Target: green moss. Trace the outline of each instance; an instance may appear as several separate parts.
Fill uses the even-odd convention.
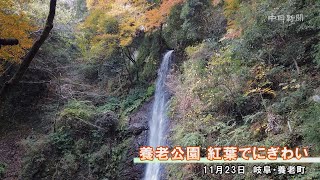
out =
[[[74,117],[79,118],[85,120],[89,119],[95,112],[95,109],[93,105],[88,104],[88,102],[83,101],[79,101],[73,100],[67,104],[60,114],[61,117],[63,118]]]

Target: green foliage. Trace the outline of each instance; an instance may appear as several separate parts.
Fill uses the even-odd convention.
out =
[[[123,109],[125,109],[135,104],[139,101],[143,99],[145,94],[145,89],[141,88],[136,88],[131,90],[130,91],[128,95],[127,95],[125,100],[122,102],[121,107]]]
[[[228,142],[229,143],[225,145],[230,145],[241,146],[252,145],[247,143],[253,143],[247,140],[251,139],[251,137],[252,133],[250,131],[248,126],[244,125],[245,126],[241,126],[230,132],[226,135],[229,137]]]
[[[0,178],[3,178],[6,171],[6,169],[7,165],[4,163],[0,162]]]
[[[230,31],[219,41],[215,40],[220,37],[215,34],[212,38],[205,32],[203,22],[193,20],[198,17],[192,12],[201,12],[210,14],[210,10],[194,11],[197,7],[201,9],[204,1],[190,0],[184,4],[173,7],[165,30],[165,37],[169,44],[180,45],[188,57],[172,80],[169,85],[173,90],[174,96],[170,106],[170,116],[173,122],[173,127],[170,139],[174,145],[193,145],[208,146],[212,145],[229,146],[251,146],[255,145],[264,146],[298,146],[302,144],[311,144],[312,152],[317,152],[319,148],[319,110],[318,105],[308,107],[308,98],[312,96],[311,89],[319,87],[319,78],[311,78],[310,74],[319,74],[314,71],[312,62],[316,64],[318,56],[318,31],[315,27],[319,18],[315,15],[320,13],[313,7],[319,7],[317,2],[311,0],[303,3],[299,1],[284,1],[273,3],[276,1],[259,1],[255,2],[230,0],[225,2],[229,28],[237,31]],[[172,165],[168,168],[169,176],[175,174],[182,179],[187,175],[193,179],[206,179],[196,175],[200,172],[195,167],[181,172],[182,168],[190,168],[190,166],[177,167]],[[271,14],[278,15],[289,15],[304,14],[305,21],[284,22],[276,21],[272,22],[267,19]],[[270,124],[270,111],[277,117],[279,131],[275,133],[268,131]],[[290,130],[287,125],[287,121],[291,122]],[[296,75],[298,70],[305,74]],[[319,177],[316,173],[309,177]],[[247,174],[248,179],[253,177]],[[309,12],[308,6],[312,6]],[[205,14],[201,17],[205,20]]]
[[[146,95],[148,97],[150,97],[154,94],[155,90],[155,85],[154,84],[152,85],[147,88]]]
[[[139,81],[143,81],[144,80],[146,82],[152,82],[152,80],[156,79],[158,64],[157,60],[152,58],[153,57],[149,56],[145,59],[145,62],[143,63],[145,63],[142,74],[141,75],[141,80]]]
[[[172,8],[167,22],[167,26],[164,30],[164,37],[170,46],[178,49],[183,48],[189,45],[197,43],[209,38],[218,39],[225,31],[225,27],[224,18],[221,11],[221,7],[213,7],[212,2],[208,0],[187,0],[185,3],[176,5]]]
[[[64,118],[74,118],[72,117],[79,118],[84,120],[88,120],[95,112],[94,106],[89,104],[87,103],[89,102],[72,100],[68,103],[60,114],[61,117]]]
[[[312,38],[302,35],[307,32],[316,35],[315,27],[319,22],[319,17],[316,15],[319,10],[314,7],[319,7],[319,2],[307,1],[302,5],[300,1],[283,1],[277,4],[277,8],[275,8],[274,1],[260,1],[254,4],[245,2],[236,13],[235,20],[237,22],[242,22],[239,25],[242,30],[242,34],[241,41],[234,41],[234,46],[236,54],[245,62],[255,62],[260,61],[270,64],[278,64],[294,67],[294,60],[299,64],[308,59],[308,53],[306,44],[312,43]],[[278,15],[292,15],[303,14],[304,18],[304,21],[283,22],[275,20],[274,22],[267,19],[271,14]],[[311,5],[313,8],[309,9]]]
[[[77,40],[82,53],[89,62],[81,71],[86,79],[106,79],[110,91],[116,91],[120,96],[109,97],[105,103],[97,108],[89,102],[72,100],[66,104],[60,114],[60,119],[70,119],[69,126],[62,126],[54,133],[37,142],[30,140],[23,179],[40,179],[44,177],[68,179],[119,179],[126,171],[133,138],[123,139],[117,132],[126,126],[126,118],[137,109],[154,94],[155,86],[150,84],[155,79],[163,48],[161,39],[163,35],[168,45],[187,57],[178,57],[182,65],[169,80],[168,85],[174,94],[171,106],[172,130],[169,138],[173,144],[184,146],[244,146],[248,145],[271,146],[292,146],[311,143],[312,153],[316,153],[320,148],[319,144],[320,110],[319,104],[308,104],[308,99],[311,95],[310,90],[319,86],[318,72],[314,71],[312,62],[320,66],[319,35],[319,2],[314,0],[301,1],[295,0],[276,1],[272,0],[246,1],[228,0],[215,7],[210,0],[187,0],[173,7],[161,33],[156,31],[145,34],[141,31],[142,37],[131,41],[135,24],[130,20],[122,22],[122,14],[118,16],[110,16],[101,8],[94,9],[86,19]],[[88,124],[95,114],[114,110],[123,122],[114,134],[109,134]],[[184,166],[168,166],[168,173],[171,179],[211,179],[202,176],[197,165],[186,165]],[[306,19],[301,22],[273,22],[266,20],[270,14],[279,15],[289,15],[303,14]],[[269,122],[267,114],[271,112],[282,117],[278,124],[281,130],[275,134],[265,130]],[[121,54],[120,47],[124,44],[137,53],[136,64],[132,63]],[[226,30],[225,14],[229,27],[240,31],[231,38],[229,33],[221,40],[221,36]],[[310,177],[319,178],[318,167],[313,167]],[[298,76],[294,71],[300,67],[303,73]],[[123,34],[131,36],[121,44]],[[294,134],[287,126],[287,120],[290,121]],[[65,59],[66,49],[58,59]],[[102,68],[97,69],[99,63],[103,63]],[[85,121],[71,121],[79,118]],[[250,173],[246,178],[254,178]],[[223,14],[221,5],[225,7]],[[48,47],[48,51],[56,47]],[[84,126],[77,126],[78,122]],[[0,176],[2,171],[0,164]]]
[[[320,66],[320,43],[318,43],[318,44],[314,46],[313,54],[314,60],[314,61],[318,66],[319,68]]]
[[[47,15],[49,11],[49,4],[48,2],[32,0],[33,1],[28,1],[27,5],[24,5],[24,10],[26,10],[31,18],[32,18],[40,25],[44,24],[47,17]],[[57,2],[56,11],[55,22],[61,25],[65,25],[70,24],[75,22],[76,18],[76,10],[72,8],[72,4],[69,3],[65,1],[59,1]]]
[[[73,175],[71,174],[75,173],[79,166],[79,164],[78,164],[76,155],[73,154],[69,152],[67,153],[65,153],[60,160],[60,167],[58,167],[62,169],[62,172],[68,172],[68,174]]]
[[[318,104],[313,104],[308,107],[308,108],[301,112],[301,117],[304,122],[305,122],[305,127],[304,125],[303,131],[305,142],[306,143],[312,143],[314,146],[314,148],[312,148],[312,152],[317,153],[320,149],[320,145],[319,147],[320,141],[320,135],[319,131],[320,123],[320,105]]]
[[[26,150],[26,154],[23,160],[22,179],[28,179],[39,178],[45,176],[55,176],[58,166],[57,162],[61,161],[60,160],[59,156],[63,156],[66,153],[70,152],[73,145],[73,141],[68,131],[60,130],[47,136],[44,136],[38,139],[26,139],[23,143]]]
[[[93,102],[89,101],[84,101],[70,100],[64,107],[59,114],[59,118],[55,121],[54,128],[58,130],[64,130],[68,131],[68,130],[72,131],[72,129],[78,129],[78,131],[74,131],[75,134],[72,135],[76,136],[80,134],[85,133],[86,133],[96,126],[94,124],[95,119],[93,118],[100,112],[98,112],[96,107],[91,104]]]
[[[131,138],[121,139],[121,141],[117,141],[112,138],[111,139],[109,134],[99,129],[91,129],[88,125],[86,130],[76,128],[70,129],[62,128],[38,140],[28,140],[23,144],[26,146],[27,152],[23,162],[23,168],[22,177],[25,179],[39,178],[44,177],[52,179],[58,178],[69,179],[79,179],[84,178],[88,179],[93,178],[95,179],[106,178],[110,179],[120,177],[120,173],[128,167],[122,166],[127,162],[128,154],[128,150],[133,139]]]
[[[120,107],[120,103],[121,103],[119,99],[116,97],[111,97],[107,100],[106,104],[105,104],[102,106],[98,107],[97,111],[100,112],[105,112],[110,111],[117,112]]]
[[[284,114],[296,109],[303,107],[306,104],[302,102],[305,102],[308,95],[309,95],[307,87],[302,86],[295,91],[291,92],[288,92],[288,94],[280,99],[280,100],[272,105],[273,110],[279,114]]]
[[[192,132],[194,133],[189,133],[184,136],[181,140],[180,142],[182,147],[193,146],[200,146],[204,143],[204,139],[203,135],[198,133],[199,132]]]
[[[152,85],[146,89],[142,87],[138,87],[133,89],[131,89],[129,93],[121,103],[120,108],[121,106],[121,114],[125,116],[126,115],[134,110],[135,110],[142,105],[142,103],[149,99],[153,94],[154,92],[154,85]]]
[[[109,167],[108,166],[108,165],[105,163],[109,161],[110,160],[106,160],[109,156],[110,158],[110,147],[109,147],[106,145],[102,145],[99,150],[89,155],[89,156],[88,160],[90,169],[92,169],[92,173],[96,174],[100,174],[104,172],[106,170],[104,169]],[[103,166],[107,166],[108,167],[105,167]],[[111,175],[110,173],[109,176]],[[98,165],[100,166],[97,166]]]
[[[106,17],[101,19],[101,23],[100,26],[101,26],[103,30],[101,30],[105,33],[110,34],[117,34],[119,31],[119,24],[118,20],[114,17]]]
[[[137,69],[137,71],[141,72],[140,78],[140,82],[150,82],[152,81],[156,78],[158,65],[161,63],[159,63],[160,55],[160,47],[159,36],[158,32],[156,32],[150,35],[146,35],[143,39],[139,41],[137,61],[137,66],[141,68],[142,69]]]
[[[86,139],[82,138],[78,140],[74,143],[75,152],[74,150],[75,154],[77,154],[78,156],[82,156],[81,155],[86,153],[87,152],[87,148],[90,143],[91,142],[86,141]]]
[[[164,30],[164,37],[168,43],[170,47],[177,47],[179,42],[182,42],[189,41],[183,37],[187,36],[186,35],[184,30],[183,32],[182,26],[184,22],[184,21],[180,16],[182,10],[183,4],[178,4],[174,6],[173,6],[169,15],[169,17],[167,21],[167,25],[168,25]]]
[[[318,179],[320,176],[320,168],[319,164],[316,163],[312,164],[309,168],[308,166],[309,171],[310,172],[304,175],[300,175],[296,177],[303,180],[314,179]]]
[[[111,161],[118,166],[120,165],[120,163],[126,162],[128,160],[128,156],[130,155],[128,152],[130,148],[130,144],[131,144],[133,140],[132,136],[131,138],[126,139],[123,141],[118,143],[116,146],[112,147],[112,152]],[[125,170],[126,167],[121,167],[121,169],[118,169],[121,171]],[[119,172],[114,172],[119,176],[121,176],[121,173],[118,171]]]
[[[95,82],[97,81],[99,77],[98,78],[99,74],[98,69],[98,65],[93,63],[86,63],[85,65],[81,66],[80,72],[87,81],[91,82]]]
[[[100,149],[96,152],[94,152],[94,153],[90,155],[89,159],[89,163],[96,164],[98,164],[97,161],[101,161],[104,160],[110,151],[108,146],[106,145],[102,145]]]
[[[207,129],[209,136],[210,140],[209,141],[205,140],[206,144],[205,145],[210,147],[213,143],[214,144],[218,146],[251,146],[255,144],[254,134],[253,133],[250,129],[248,125],[237,126],[234,124],[228,125],[226,125],[232,121],[232,119],[230,122],[226,123],[218,122],[214,124],[217,124]]]
[[[69,131],[60,130],[56,133],[53,133],[49,138],[50,143],[61,153],[63,153],[67,151],[70,151],[74,143]]]
[[[205,29],[206,27],[205,23],[207,23],[205,19],[205,18],[209,17],[212,9],[213,9],[211,1],[207,0],[187,0],[183,7],[182,8],[180,16],[184,21],[183,25],[182,23],[182,28],[186,35],[186,39],[188,39],[194,41],[198,41],[204,39],[206,31]]]
[[[116,35],[110,34],[104,34],[106,35],[97,36],[93,38],[90,47],[90,57],[88,58],[95,60],[99,62],[100,61],[105,60],[111,58],[113,54],[118,52],[118,38]]]

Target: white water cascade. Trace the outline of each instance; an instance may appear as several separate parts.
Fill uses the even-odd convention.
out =
[[[170,69],[169,67],[172,56],[173,50],[166,52],[163,58],[160,69],[158,71],[158,78],[156,83],[155,98],[152,111],[152,118],[149,122],[150,131],[149,134],[149,139],[148,141],[150,147],[151,145],[154,149],[158,146],[164,146],[166,143],[165,136],[167,128],[168,121],[167,114],[167,103],[169,99],[169,93],[166,87],[165,82]],[[161,175],[161,168],[159,163],[149,163],[146,168],[145,175],[145,180],[159,180]]]

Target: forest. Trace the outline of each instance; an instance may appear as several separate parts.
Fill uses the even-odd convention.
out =
[[[171,147],[201,146],[231,146],[246,147],[250,146],[307,148],[310,157],[318,157],[320,152],[320,0],[315,0],[33,0],[0,0],[0,179],[9,180],[77,180],[131,180],[138,179],[153,180],[166,179],[171,180],[252,179],[320,179],[320,165],[316,163],[305,163],[306,174],[255,174],[248,171],[244,174],[223,174],[203,173],[203,167],[209,164],[193,163],[169,164],[162,165],[156,177],[147,177],[147,164],[133,164],[133,159],[139,157],[139,147],[149,145],[152,132],[163,128],[163,145]],[[156,105],[165,92],[168,97],[162,104],[160,114],[155,113]],[[166,125],[152,125],[153,120],[162,116],[168,121]],[[248,170],[256,164],[245,164]],[[207,150],[201,149],[204,158]],[[164,68],[165,59],[170,60]]]

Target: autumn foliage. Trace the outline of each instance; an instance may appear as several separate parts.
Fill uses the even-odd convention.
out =
[[[0,50],[0,59],[5,61],[1,62],[7,61],[13,63],[19,63],[21,57],[25,56],[25,51],[31,47],[33,41],[30,35],[31,31],[35,30],[30,21],[26,16],[23,11],[22,11],[17,8],[17,3],[12,0],[0,0],[0,21],[1,19],[0,28],[0,38],[14,38],[19,40],[19,44],[15,46],[2,46]],[[3,69],[0,64],[0,73]]]
[[[89,10],[89,14],[84,21],[79,27],[82,32],[85,32],[80,43],[83,54],[88,54],[85,56],[90,56],[93,54],[102,58],[110,57],[117,48],[127,46],[131,43],[138,29],[142,27],[144,18],[143,19],[144,14],[142,13],[147,6],[142,0],[129,1],[121,0],[108,1],[102,0],[87,0],[87,7]]]
[[[239,9],[240,1],[238,0],[225,0],[224,3],[224,14],[227,19],[228,24],[227,25],[227,34],[222,38],[225,39],[232,39],[240,36],[242,31],[240,27],[237,25],[237,21],[235,19],[236,13]]]
[[[164,0],[159,7],[146,12],[146,23],[145,25],[148,30],[153,28],[158,27],[166,20],[166,18],[170,12],[171,8],[175,5],[183,2],[183,0]]]

